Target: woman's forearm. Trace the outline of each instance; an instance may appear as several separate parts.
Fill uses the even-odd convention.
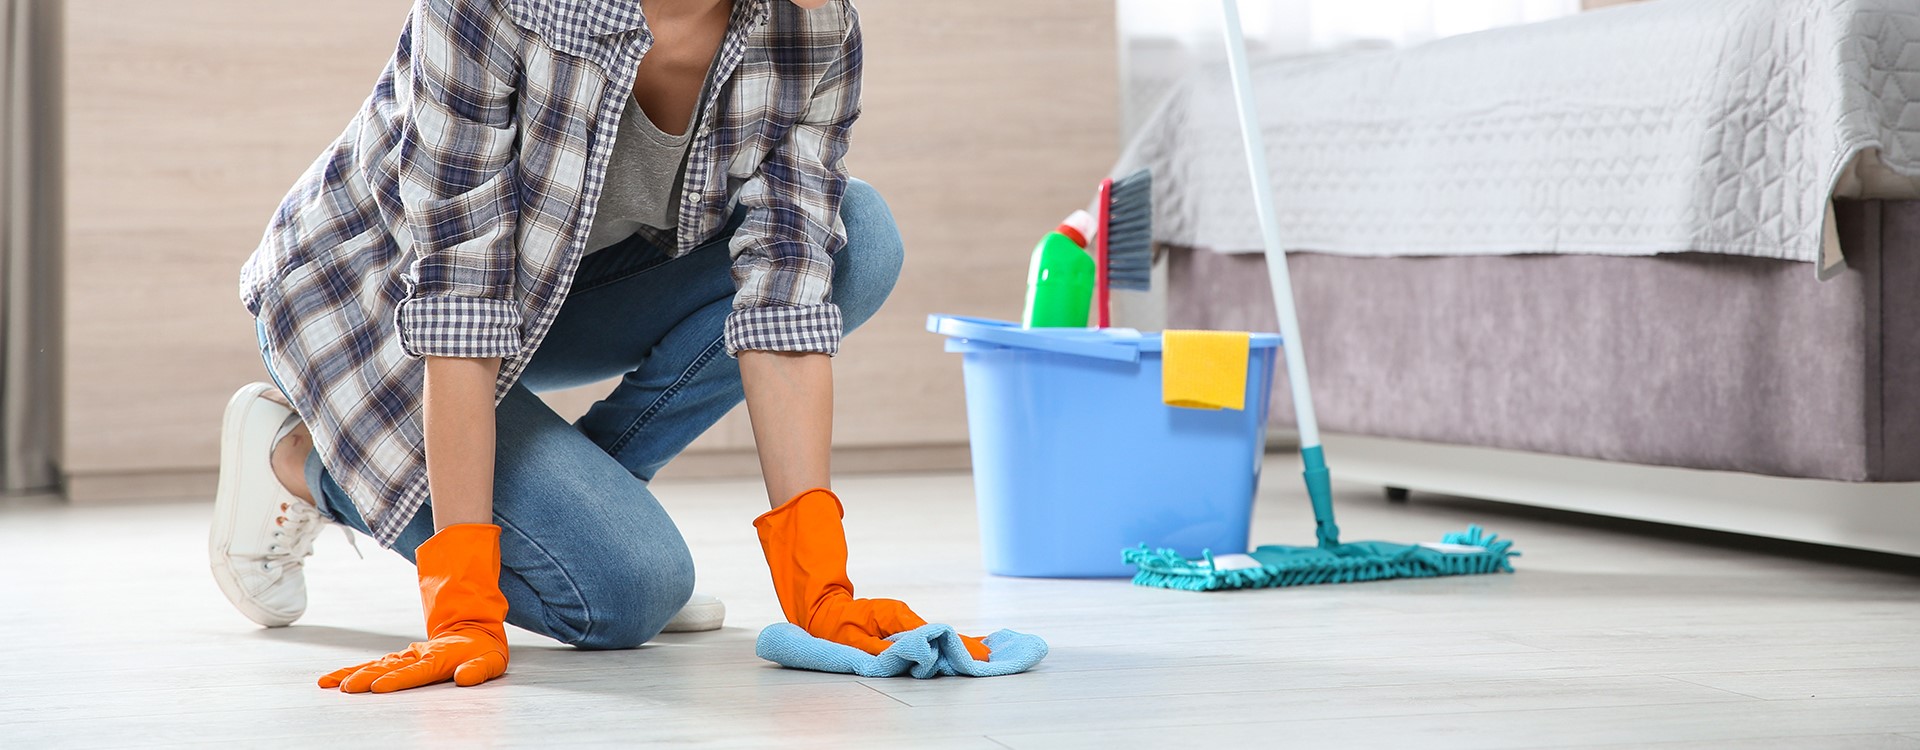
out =
[[[495,385],[501,363],[499,358],[482,359],[426,357],[424,387],[424,410],[427,470],[435,530],[458,523],[492,523],[492,496],[495,443]]]
[[[807,489],[829,487],[833,402],[831,359],[827,354],[755,351],[743,351],[738,358],[756,446],[771,505],[776,507]]]

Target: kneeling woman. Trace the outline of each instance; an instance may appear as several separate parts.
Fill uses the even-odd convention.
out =
[[[639,646],[677,619],[690,628],[717,627],[718,601],[692,596],[693,566],[683,537],[647,488],[654,473],[745,397],[772,509],[755,521],[786,617],[814,635],[879,653],[890,634],[922,624],[901,602],[852,598],[839,501],[828,489],[832,356],[843,335],[877,311],[901,267],[900,237],[880,196],[843,170],[850,129],[859,111],[862,42],[852,6],[825,0],[417,0],[391,62],[346,130],[292,187],[242,274],[241,297],[256,319],[262,354],[278,388],[256,383],[236,393],[225,415],[221,482],[210,545],[214,576],[235,607],[264,626],[291,624],[306,608],[302,561],[327,522],[358,529],[418,564],[428,641],[321,678],[321,686],[380,693],[452,679],[467,686],[502,675],[509,664],[503,622],[591,650]],[[618,384],[575,424],[566,423],[533,394],[618,377]]]

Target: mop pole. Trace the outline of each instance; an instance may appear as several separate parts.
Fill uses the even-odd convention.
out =
[[[1222,0],[1228,61],[1253,190],[1274,301],[1283,340],[1283,349],[1297,421],[1305,481],[1315,515],[1317,543],[1324,548],[1338,546],[1338,528],[1334,521],[1330,485],[1310,390],[1285,252],[1281,244],[1264,143],[1256,111],[1245,42],[1236,0]]]

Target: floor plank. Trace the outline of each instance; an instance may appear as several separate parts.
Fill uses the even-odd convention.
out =
[[[1920,747],[1920,739],[1904,735],[1882,734],[1861,734],[1857,735],[1826,735],[1744,739],[1737,744],[1744,750],[1805,750],[1810,747],[1824,750],[1915,750]],[[1651,750],[1719,750],[1730,745],[1724,741],[1684,741],[1678,742],[1643,743],[1579,746],[1575,750],[1627,750],[1631,748],[1647,748]]]
[[[1803,669],[1683,674],[1676,679],[1769,700],[1920,696],[1920,667],[1868,667],[1844,669]]]
[[[1617,706],[1429,714],[1399,717],[1390,723],[1371,718],[1280,718],[1225,724],[1198,722],[1150,728],[990,735],[1013,748],[1090,748],[1168,746],[1213,746],[1283,739],[1289,745],[1343,747],[1404,747],[1415,740],[1422,749],[1563,747],[1600,743],[1640,745],[1658,741],[1681,741],[1721,747],[1792,737],[1894,733],[1919,722],[1913,702],[1893,699],[1841,699],[1832,701],[1780,701]]]

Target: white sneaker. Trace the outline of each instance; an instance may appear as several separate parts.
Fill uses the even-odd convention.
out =
[[[219,481],[209,540],[210,567],[215,580],[229,601],[249,619],[269,628],[293,624],[304,612],[307,601],[302,560],[310,554],[314,540],[326,524],[316,507],[286,491],[274,473],[271,461],[272,448],[298,420],[289,408],[264,397],[273,387],[262,382],[243,386],[230,400],[224,413]]]
[[[722,627],[725,615],[725,606],[717,597],[699,592],[694,592],[688,602],[669,620],[662,632],[695,632],[716,630]]]

